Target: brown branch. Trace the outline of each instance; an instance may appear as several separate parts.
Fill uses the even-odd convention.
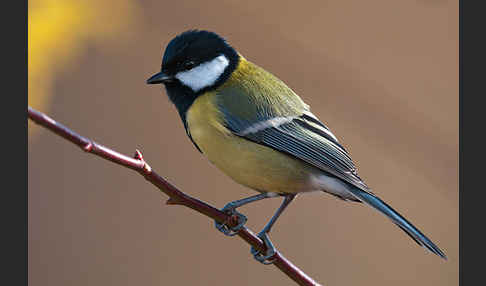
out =
[[[38,124],[48,129],[69,141],[77,145],[86,152],[91,153],[120,165],[134,170],[141,174],[147,180],[157,187],[169,197],[167,204],[182,205],[188,207],[217,221],[232,226],[236,226],[238,222],[236,218],[225,213],[205,203],[182,192],[159,175],[145,162],[141,153],[137,149],[133,158],[127,156],[110,149],[78,134],[42,113],[28,106],[28,117]],[[299,285],[320,285],[284,257],[278,250],[272,258],[274,262],[273,264]],[[238,232],[239,237],[258,250],[264,252],[266,249],[262,242],[252,231],[245,227]]]

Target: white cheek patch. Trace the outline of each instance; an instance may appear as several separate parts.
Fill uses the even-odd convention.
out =
[[[191,88],[195,92],[212,85],[216,82],[223,73],[228,65],[229,65],[229,61],[227,57],[223,55],[220,55],[212,60],[201,64],[195,67],[190,70],[179,72],[174,76],[185,85]]]

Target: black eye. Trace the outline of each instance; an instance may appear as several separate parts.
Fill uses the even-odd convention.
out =
[[[184,69],[188,70],[193,68],[196,64],[194,61],[187,61],[185,62],[184,63]]]

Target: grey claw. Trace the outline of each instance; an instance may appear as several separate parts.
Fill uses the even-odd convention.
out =
[[[252,247],[251,248],[251,252],[255,259],[261,263],[265,265],[273,264],[275,260],[274,257],[272,260],[272,258],[276,253],[276,249],[273,244],[270,240],[266,232],[261,232],[257,235],[260,239],[261,238],[267,249],[265,255],[264,255],[259,251]]]
[[[231,203],[226,204],[221,211],[226,213],[232,216],[237,215],[239,224],[233,227],[229,227],[226,225],[215,221],[215,226],[219,231],[228,236],[233,236],[237,234],[243,227],[246,223],[248,218],[244,215],[236,211],[233,204]]]

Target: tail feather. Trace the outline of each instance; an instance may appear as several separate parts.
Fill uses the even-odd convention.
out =
[[[400,227],[404,231],[416,242],[421,246],[425,248],[444,259],[447,260],[446,255],[430,240],[421,232],[413,225],[397,212],[387,204],[375,195],[366,192],[353,186],[353,187],[348,190],[356,197],[365,203],[371,206],[387,216],[394,223]]]

